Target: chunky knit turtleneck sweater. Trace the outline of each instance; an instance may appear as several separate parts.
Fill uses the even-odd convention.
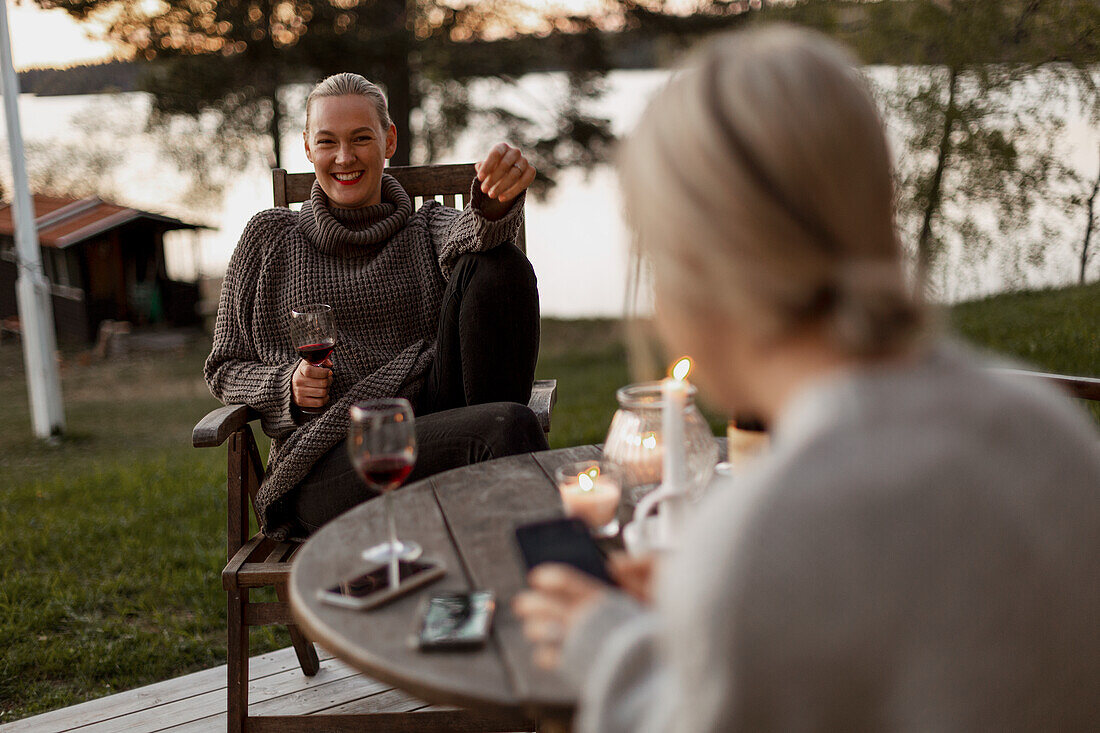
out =
[[[399,396],[415,401],[433,357],[443,293],[454,261],[462,254],[487,250],[515,239],[521,220],[522,196],[502,219],[492,222],[479,213],[484,198],[475,182],[469,204],[462,212],[428,200],[414,214],[411,199],[394,177],[383,175],[382,203],[358,209],[331,208],[318,183],[299,212],[278,208],[260,212],[247,224],[229,264],[222,288],[211,353],[206,362],[204,374],[213,395],[226,404],[247,404],[260,414],[263,431],[273,438],[267,475],[255,501],[264,533],[279,540],[293,535],[293,525],[284,514],[280,501],[308,472],[317,459],[347,435],[349,406],[363,399]],[[338,332],[329,404],[322,415],[304,421],[291,404],[291,379],[299,359],[289,333],[290,310],[296,305],[325,302],[334,308]]]

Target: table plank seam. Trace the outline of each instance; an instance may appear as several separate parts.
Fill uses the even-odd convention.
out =
[[[432,497],[439,511],[444,527],[451,542],[455,549],[464,576],[467,584],[472,590],[476,586],[466,558],[458,542],[450,521],[447,517],[439,497],[436,483],[434,479],[429,478],[428,482],[432,492]]]
[[[514,695],[520,695],[522,686],[520,682],[521,676],[519,671],[512,662],[508,653],[495,630],[490,637],[490,642],[496,651],[502,667],[507,671],[509,687]],[[434,479],[432,483],[433,494],[459,557],[470,580],[471,587],[476,588],[479,584],[468,564],[466,553],[451,526],[450,521],[444,508]],[[528,453],[522,456],[531,462],[541,471],[543,470],[534,453]],[[498,599],[501,604],[504,599]]]
[[[434,478],[429,480],[432,491],[432,495],[438,508],[446,530],[461,564],[469,586],[472,590],[477,589],[478,585],[469,565],[464,549],[459,542],[440,499],[437,483]],[[509,662],[497,634],[494,630],[490,634],[488,643],[493,646],[502,667],[506,670],[509,691],[513,696],[519,692],[515,683],[516,671]],[[498,599],[499,603],[503,599]]]

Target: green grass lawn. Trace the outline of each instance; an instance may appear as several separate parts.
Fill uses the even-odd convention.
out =
[[[201,380],[201,365],[209,346],[201,340],[176,352],[134,355],[106,363],[82,363],[77,354],[67,355],[62,371],[68,430],[60,445],[51,448],[32,438],[19,347],[10,341],[0,344],[0,404],[6,405],[6,418],[0,424],[0,525],[4,530],[0,567],[0,723],[224,663],[225,598],[217,575],[224,563],[225,449],[191,449],[190,432],[195,422],[216,404]],[[949,319],[965,337],[994,350],[1018,356],[1046,369],[1077,374],[1100,374],[1100,284],[1081,288],[1003,296],[954,308]],[[611,321],[547,321],[538,376],[558,378],[559,395],[550,442],[556,447],[602,441],[615,408],[614,390],[629,381],[619,324]],[[253,653],[288,644],[279,631],[253,630]]]

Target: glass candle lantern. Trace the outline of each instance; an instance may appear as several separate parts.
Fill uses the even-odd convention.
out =
[[[604,447],[604,460],[619,468],[623,496],[632,503],[661,483],[665,447],[662,434],[662,405],[661,382],[654,381],[628,385],[616,392],[619,408],[612,420]],[[697,494],[709,483],[718,459],[718,446],[707,423],[694,403],[696,388],[689,384],[684,412],[684,442],[687,489],[689,495]]]

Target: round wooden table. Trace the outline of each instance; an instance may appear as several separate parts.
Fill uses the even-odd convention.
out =
[[[575,702],[573,693],[558,675],[534,667],[530,648],[510,607],[511,598],[525,586],[525,570],[515,545],[513,528],[520,523],[562,515],[562,506],[553,478],[554,470],[566,462],[599,458],[600,450],[594,445],[498,459],[446,472],[399,489],[393,497],[399,537],[420,542],[425,556],[442,562],[448,571],[444,578],[380,608],[363,612],[337,608],[317,600],[316,592],[361,570],[360,550],[384,540],[386,535],[381,501],[366,502],[321,528],[296,554],[289,582],[291,612],[305,633],[341,660],[369,675],[431,702],[456,705],[492,714],[522,716],[547,730],[569,721]],[[408,639],[414,632],[418,607],[425,597],[444,591],[487,589],[496,592],[497,605],[491,639],[482,650],[422,653],[411,647]]]

